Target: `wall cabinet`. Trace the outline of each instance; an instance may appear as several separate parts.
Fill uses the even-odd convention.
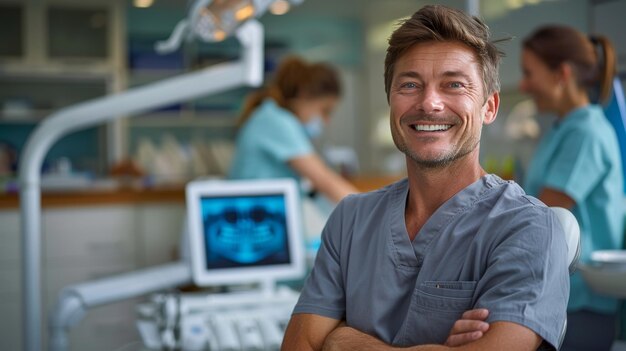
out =
[[[42,277],[44,317],[47,322],[47,314],[55,304],[61,289],[69,285],[127,272],[176,260],[183,221],[184,207],[182,203],[155,203],[140,205],[95,206],[78,208],[68,207],[44,209],[42,218],[43,238]],[[21,254],[19,210],[0,210],[0,288],[0,311],[3,317],[0,321],[0,350],[21,350]],[[70,350],[114,350],[128,344],[137,343],[140,339],[135,327],[135,306],[140,299],[134,299],[96,308],[88,312],[86,317],[70,334]]]
[[[20,153],[28,136],[40,121],[54,112],[71,105],[106,95],[120,90],[122,86],[124,49],[123,0],[112,1],[98,0],[88,2],[71,0],[0,0],[0,75],[0,143]],[[48,155],[48,164],[61,157],[68,157],[79,170],[101,173],[106,169],[108,160],[117,153],[113,123],[71,133],[56,144]]]

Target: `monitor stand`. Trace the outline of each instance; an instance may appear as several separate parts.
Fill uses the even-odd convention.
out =
[[[265,297],[270,297],[276,293],[276,282],[274,279],[268,278],[269,279],[264,279],[260,282],[259,286],[261,294]]]

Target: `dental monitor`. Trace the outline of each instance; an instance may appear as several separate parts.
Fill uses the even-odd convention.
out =
[[[187,214],[193,280],[196,285],[201,286],[230,285],[273,282],[277,280],[301,278],[304,274],[305,262],[303,242],[301,232],[299,194],[296,182],[291,179],[278,179],[276,180],[199,180],[188,183],[186,190]]]

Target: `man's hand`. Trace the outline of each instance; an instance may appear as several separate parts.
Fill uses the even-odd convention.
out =
[[[460,319],[455,322],[444,345],[452,347],[457,346],[461,346],[476,340],[480,339],[489,328],[489,324],[485,322],[485,321],[489,314],[488,309],[475,309],[464,312]]]

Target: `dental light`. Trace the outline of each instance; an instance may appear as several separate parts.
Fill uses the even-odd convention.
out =
[[[158,42],[155,47],[158,52],[164,54],[172,52],[178,49],[184,39],[189,41],[195,38],[207,42],[218,42],[223,40],[233,33],[242,23],[254,17],[259,17],[265,13],[272,4],[283,0],[198,0],[190,7],[187,18],[183,19],[177,24],[169,38],[165,41]],[[289,2],[295,5],[300,4],[304,0],[289,0]]]

